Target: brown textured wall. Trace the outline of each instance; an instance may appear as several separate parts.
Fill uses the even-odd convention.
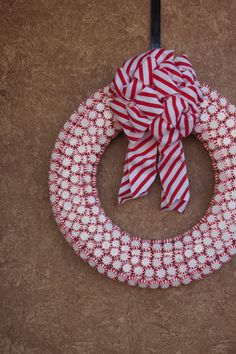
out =
[[[186,287],[164,290],[143,290],[122,285],[105,278],[93,271],[77,257],[64,241],[54,221],[48,198],[47,177],[50,153],[59,130],[68,116],[78,105],[81,100],[112,79],[114,71],[126,58],[149,49],[150,5],[149,0],[89,0],[0,0],[0,69],[1,139],[1,212],[0,273],[0,353],[7,354],[161,354],[236,354],[236,315],[235,302],[236,257],[219,272],[202,281]],[[190,56],[200,79],[219,89],[222,94],[235,101],[235,33],[236,2],[232,0],[162,0],[162,46]],[[107,213],[120,225],[132,233],[139,233],[144,237],[166,237],[182,231],[194,224],[204,212],[210,200],[213,184],[213,176],[208,157],[199,143],[192,138],[187,139],[185,147],[192,191],[192,200],[183,216],[159,212],[159,189],[157,182],[148,197],[128,203],[120,208],[114,206],[126,145],[124,137],[120,136],[106,151],[100,167],[98,177],[99,192]]]

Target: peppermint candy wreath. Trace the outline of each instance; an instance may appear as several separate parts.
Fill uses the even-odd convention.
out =
[[[156,86],[145,77],[146,72],[142,72],[144,60],[151,67],[153,60],[152,51],[131,60],[139,71],[138,81],[142,78],[141,89],[126,101],[130,82],[134,83],[135,71],[127,77],[129,83],[122,81],[123,92],[117,84],[117,75],[113,82],[86,99],[70,117],[59,134],[52,154],[49,175],[50,198],[56,220],[65,238],[81,258],[100,273],[133,286],[137,285],[142,288],[168,288],[190,283],[194,280],[198,280],[218,269],[236,253],[236,127],[235,106],[217,92],[206,85],[200,85],[196,80],[191,64],[186,71],[166,63],[164,68],[160,67],[165,60],[159,61],[159,68],[163,72],[153,73],[157,82]],[[185,176],[184,181],[188,183],[185,168],[185,162],[180,139],[173,139],[174,132],[159,126],[158,138],[150,127],[154,118],[142,107],[138,94],[147,93],[147,87],[155,88],[159,101],[154,101],[154,112],[156,117],[155,109],[159,109],[159,120],[163,119],[163,125],[168,118],[166,112],[172,108],[166,102],[168,98],[176,99],[177,92],[161,94],[163,87],[159,87],[158,77],[165,72],[173,80],[179,94],[184,87],[176,76],[179,71],[185,83],[191,81],[195,89],[196,101],[186,105],[186,101],[179,100],[180,113],[175,114],[184,121],[183,126],[179,125],[179,136],[186,136],[192,131],[201,142],[210,155],[215,173],[215,186],[213,198],[206,213],[193,228],[173,238],[164,240],[145,240],[139,237],[134,237],[123,231],[106,216],[99,199],[96,184],[97,167],[105,149],[114,138],[123,130],[137,139],[133,144],[137,144],[145,138],[151,140],[155,137],[155,148],[160,155],[163,147],[159,142],[167,137],[167,141],[179,145],[175,148],[181,150],[180,162]],[[132,177],[137,182],[137,176],[132,176],[132,166],[127,171],[127,159],[126,159],[123,178],[128,175],[129,194],[124,194],[127,199],[145,195],[157,172],[161,174],[164,169],[153,169],[153,175],[142,184],[138,193],[134,193]],[[176,194],[172,191],[170,204],[162,202],[162,209],[175,209],[182,212],[189,198],[189,187],[186,193],[181,193],[176,200]],[[141,129],[139,124],[142,117],[145,123]],[[183,55],[182,60],[188,65],[188,58]],[[127,61],[121,69],[127,68],[131,61]],[[163,191],[169,187],[162,183]],[[159,48],[153,55],[161,54]],[[120,101],[121,110],[116,111]],[[174,61],[173,56],[166,61]],[[172,164],[172,168],[177,168],[177,164]],[[197,101],[198,110],[194,106]]]

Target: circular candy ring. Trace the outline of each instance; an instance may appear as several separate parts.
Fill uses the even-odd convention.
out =
[[[133,286],[137,285],[142,288],[161,288],[176,287],[182,284],[189,284],[194,280],[198,280],[218,269],[236,253],[236,129],[235,106],[231,104],[215,90],[211,90],[207,85],[200,85],[204,96],[203,101],[200,105],[199,119],[195,125],[193,133],[201,142],[210,155],[215,173],[215,185],[214,194],[209,207],[205,214],[195,226],[182,234],[170,239],[162,240],[145,240],[139,237],[133,237],[115,225],[105,213],[100,202],[96,186],[97,167],[105,149],[109,144],[121,131],[121,126],[117,124],[110,106],[110,84],[101,89],[87,99],[70,117],[59,134],[52,154],[49,175],[49,182],[50,198],[57,223],[65,238],[77,254],[92,267],[102,274]]]

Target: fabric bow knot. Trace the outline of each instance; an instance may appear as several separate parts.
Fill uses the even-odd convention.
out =
[[[118,196],[118,203],[121,204],[127,200],[146,195],[158,172],[160,176],[162,186],[161,209],[176,210],[183,212],[190,198],[188,177],[182,143],[181,139],[189,135],[192,131],[198,115],[198,107],[203,97],[195,72],[187,56],[174,57],[174,50],[154,49],[128,60],[118,69],[110,87],[111,98],[110,103],[115,118],[122,127],[129,140],[128,150],[125,161],[123,175]]]

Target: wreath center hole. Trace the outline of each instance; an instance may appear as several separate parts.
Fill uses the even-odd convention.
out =
[[[117,204],[117,197],[123,170],[123,165],[127,149],[127,138],[121,134],[109,144],[104,153],[98,166],[97,181],[98,194],[103,208],[110,219],[124,231],[128,232],[133,236],[138,236],[144,239],[164,239],[176,236],[183,233],[198,223],[200,219],[204,216],[212,198],[214,191],[214,172],[211,160],[208,153],[199,140],[192,135],[183,140],[184,150],[190,184],[190,200],[183,214],[181,214],[176,211],[160,211],[161,197],[161,185],[158,176],[151,187],[147,196],[128,201],[118,207]]]

